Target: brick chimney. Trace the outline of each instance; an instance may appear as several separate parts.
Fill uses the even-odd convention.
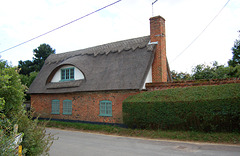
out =
[[[158,16],[150,18],[150,42],[156,42],[156,46],[153,63],[152,66],[152,82],[167,82],[167,64],[166,51],[165,24],[165,20],[164,18],[160,16]]]

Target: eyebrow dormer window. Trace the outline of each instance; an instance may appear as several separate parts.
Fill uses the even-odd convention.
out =
[[[70,65],[66,65],[64,66],[63,66],[54,73],[54,75],[51,80],[51,83],[60,82],[69,81],[82,80],[84,79],[84,75],[81,70],[80,71],[77,67]]]
[[[67,81],[74,80],[74,68],[63,68],[65,69],[61,69],[61,81]]]

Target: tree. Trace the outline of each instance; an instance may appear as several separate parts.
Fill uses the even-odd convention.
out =
[[[17,113],[21,108],[24,98],[24,87],[21,83],[19,75],[17,72],[17,69],[12,67],[8,65],[6,61],[4,61],[0,60],[0,98],[4,98],[5,103],[6,103],[3,109],[6,116],[6,117],[11,119],[14,118]]]
[[[17,68],[9,66],[6,61],[0,60],[0,151],[1,155],[15,155],[13,149],[12,151],[10,146],[6,146],[13,142],[15,136],[13,136],[13,125],[17,123],[19,128],[19,132],[24,134],[22,143],[21,144],[26,155],[36,155],[47,154],[52,143],[54,139],[53,135],[46,133],[45,126],[40,124],[37,119],[33,120],[31,111],[28,115],[23,106],[24,94],[25,87],[21,83]]]
[[[33,54],[34,56],[32,61],[28,60],[24,61],[20,60],[18,63],[18,67],[20,71],[19,74],[20,74],[20,78],[22,83],[23,84],[28,88],[31,84],[37,75],[38,73],[41,69],[43,65],[45,60],[46,60],[49,55],[54,54],[55,54],[55,49],[52,49],[50,46],[50,45],[43,43],[45,44],[41,44],[38,48],[33,50]],[[26,100],[30,100],[30,96],[28,95],[24,97]]]
[[[218,65],[218,62],[216,61],[215,60],[212,64],[212,66],[207,65],[203,64],[200,64],[193,68],[192,71],[193,72],[192,77],[194,80],[205,79],[223,79],[231,77],[229,74],[231,71],[229,67],[224,67],[224,65]]]
[[[38,48],[33,50],[34,57],[33,58],[33,62],[35,70],[35,71],[39,72],[42,67],[44,63],[44,62],[47,58],[49,55],[54,54],[55,54],[55,49],[52,49],[50,46],[50,45],[43,43],[45,44],[41,44]]]
[[[229,74],[231,78],[232,77],[236,77],[240,78],[240,64],[236,65],[235,67],[229,66],[230,70]]]
[[[229,66],[231,66],[235,67],[236,65],[240,65],[240,39],[238,41],[237,39],[234,43],[234,47],[233,45],[232,52],[233,56],[231,60],[228,61]],[[240,29],[238,32],[240,33]],[[239,37],[240,38],[240,34]]]
[[[31,84],[36,77],[38,73],[39,72],[31,72],[29,76],[28,75],[24,75],[20,74],[21,83],[29,88]]]
[[[186,72],[184,73],[182,72],[178,73],[178,72],[174,70],[170,72],[172,73],[171,74],[174,81],[185,80],[191,80],[191,75],[190,74]]]
[[[235,67],[229,66],[219,65],[217,61],[215,61],[210,65],[200,64],[192,68],[192,74],[188,74],[186,71],[185,73],[181,72],[179,73],[173,70],[171,72],[174,81],[185,80],[191,80],[210,79],[223,79],[236,77],[240,77],[240,65],[236,65]]]
[[[27,75],[29,76],[31,72],[39,72],[48,56],[52,54],[55,54],[55,49],[52,49],[50,45],[43,43],[45,44],[41,44],[38,48],[33,50],[33,54],[34,56],[32,61],[28,60],[24,61],[20,60],[18,63],[18,67],[20,70],[19,74]]]
[[[21,60],[17,63],[19,64],[18,67],[20,70],[19,74],[26,75],[28,75],[35,70],[33,67],[33,62],[29,60],[23,61]]]
[[[32,72],[31,71],[30,75],[26,75],[20,74],[20,78],[21,82],[25,87],[26,85],[26,88],[29,88],[31,84],[36,77],[38,73],[39,72],[34,72],[36,71]],[[30,95],[29,94],[25,94],[25,99],[26,101],[30,101]]]

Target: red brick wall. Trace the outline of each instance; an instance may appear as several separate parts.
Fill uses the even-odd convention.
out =
[[[230,79],[222,79],[204,80],[190,81],[186,81],[168,82],[152,83],[148,83],[146,84],[146,88],[148,91],[161,90],[169,89],[174,88],[180,88],[196,86],[216,85],[226,84],[235,83],[240,83],[240,78],[232,78]]]
[[[158,16],[150,18],[150,36],[151,42],[158,42],[155,52],[154,59],[152,66],[152,82],[167,82],[167,67],[166,48],[166,44],[165,23],[165,19],[160,16]]]
[[[45,118],[59,119],[72,120],[76,120],[94,122],[117,123],[123,123],[122,118],[122,104],[123,100],[127,98],[128,96],[133,95],[138,93],[140,92],[134,91],[115,91],[111,92],[83,92],[77,93],[55,94],[35,94],[31,95],[31,105],[34,109],[36,111],[35,116],[40,115],[40,117]],[[103,100],[107,100],[112,101],[112,117],[107,117],[99,116],[99,102]],[[67,100],[65,99],[72,100],[72,115],[63,115],[62,112],[63,100]],[[51,101],[55,99],[60,100],[60,113],[59,115],[51,114]]]
[[[110,91],[108,92],[82,92],[76,93],[54,94],[35,94],[31,95],[31,106],[35,109],[36,113],[35,116],[41,115],[39,117],[46,118],[58,119],[69,120],[74,120],[94,122],[113,123],[123,123],[122,118],[122,103],[128,96],[133,95],[140,93],[140,91]],[[214,80],[187,81],[177,82],[171,82],[173,83],[168,82],[164,83],[165,82],[155,83],[147,83],[146,86],[147,91],[160,90],[168,89],[173,88],[179,88],[195,86],[212,85],[217,85],[233,83],[240,83],[240,78],[232,78],[234,79]],[[112,117],[107,117],[99,116],[99,101],[107,100],[112,101]],[[72,100],[72,115],[63,115],[62,110],[63,100],[68,100]],[[60,115],[51,114],[51,101],[55,99],[60,100]]]

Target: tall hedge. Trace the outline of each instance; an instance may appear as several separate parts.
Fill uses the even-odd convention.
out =
[[[240,132],[240,84],[224,84],[226,85],[212,86],[206,86],[182,88],[171,89],[159,91],[146,92],[142,93],[132,96],[128,97],[123,103],[123,121],[128,127],[137,128],[165,129],[178,130],[212,131],[235,131]]]

